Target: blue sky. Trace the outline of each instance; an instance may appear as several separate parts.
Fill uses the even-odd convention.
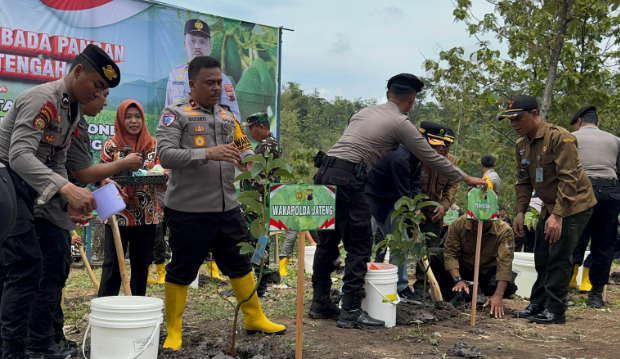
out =
[[[424,75],[422,64],[425,58],[436,59],[440,50],[460,46],[470,51],[476,48],[476,39],[469,37],[464,23],[455,23],[452,13],[455,5],[449,0],[394,0],[386,3],[367,0],[274,0],[252,1],[230,0],[224,1],[186,0],[164,0],[163,2],[202,12],[269,25],[295,29],[294,33],[285,31],[283,38],[282,80],[297,82],[306,90],[318,89],[324,97],[330,99],[337,95],[352,99],[356,97],[384,99],[386,81],[395,74],[405,72]],[[484,0],[474,0],[473,12],[478,16],[493,11],[493,7]]]

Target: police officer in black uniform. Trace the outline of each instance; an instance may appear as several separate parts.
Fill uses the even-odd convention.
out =
[[[3,213],[0,217],[0,246],[11,232],[15,223],[17,215],[17,202],[12,180],[6,167],[0,162],[0,213]]]

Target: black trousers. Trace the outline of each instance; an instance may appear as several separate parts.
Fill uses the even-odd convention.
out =
[[[62,290],[61,295],[52,312],[52,324],[54,331],[54,341],[58,343],[65,338],[64,329],[64,315],[63,310],[61,305],[62,299]],[[71,250],[71,236],[69,235],[68,239],[68,243],[65,261],[66,276],[65,283],[68,278],[72,261]]]
[[[34,222],[34,201],[38,193],[14,172],[8,168],[8,172],[12,179],[15,191],[18,215],[12,231],[7,239],[0,246],[0,286],[2,293],[0,308],[0,334],[3,340],[20,341],[27,339],[30,309],[35,293],[38,289],[43,270],[43,265],[40,247],[36,234]]]
[[[123,226],[119,227],[123,249],[123,253],[126,253],[129,244],[129,251],[131,270],[130,288],[133,295],[144,296],[146,291],[148,272],[155,239],[156,225],[142,225],[138,226]],[[121,284],[120,270],[118,264],[118,260],[115,247],[112,229],[110,225],[105,225],[105,232],[104,261],[102,268],[102,277],[98,294],[99,297],[112,296],[118,296]]]
[[[549,213],[539,219],[536,231],[536,239],[534,251],[535,266],[537,273],[537,278],[533,286],[530,298],[531,304],[536,304],[543,307],[556,314],[563,314],[567,308],[567,295],[573,267],[572,255],[579,239],[593,212],[592,207],[582,212],[563,218],[562,223],[561,235],[559,241],[552,243],[545,239],[544,227],[546,221],[549,217]]]
[[[618,218],[620,211],[620,189],[616,186],[604,186],[600,181],[592,180],[593,189],[598,203],[593,208],[593,213],[577,244],[572,256],[574,264],[584,264],[584,257],[587,246],[590,241],[590,254],[588,258],[589,277],[592,284],[597,285],[603,285],[607,284],[613,256],[613,248],[617,238]]]
[[[157,265],[165,263],[166,259],[166,252],[165,235],[167,230],[167,226],[165,224],[163,220],[160,223],[156,225],[156,233],[154,241],[154,245],[151,260],[151,262]]]
[[[40,281],[39,287],[35,293],[30,309],[30,321],[28,326],[30,346],[37,348],[45,348],[52,344],[55,337],[54,322],[54,315],[61,301],[62,290],[68,277],[66,257],[69,251],[70,231],[62,229],[43,219],[36,218],[35,223],[37,235],[43,262],[43,274]]]
[[[204,213],[194,213],[178,211],[165,207],[165,216],[170,231],[169,242],[172,253],[171,261],[166,265],[166,282],[181,285],[189,285],[196,277],[200,268],[211,251],[214,260],[222,273],[231,278],[240,278],[251,272],[250,255],[241,255],[238,244],[246,241],[248,229],[239,207],[226,212]]]
[[[5,167],[0,168],[0,240],[0,244],[8,237],[14,227],[17,216],[17,201],[13,182],[7,168]]]
[[[436,222],[432,222],[431,218],[427,218],[424,224],[420,224],[420,230],[425,233],[429,232],[435,234],[435,237],[431,237],[426,239],[426,244],[428,249],[434,249],[434,251],[438,250],[442,242],[442,238],[440,235],[443,225],[443,219]],[[423,290],[424,286],[424,277],[425,279],[424,271],[420,265],[416,265],[416,280],[412,286],[416,289]],[[428,283],[426,286],[427,290],[429,288]]]
[[[347,254],[345,261],[345,268],[343,280],[344,284],[342,289],[344,293],[348,293],[363,290],[367,268],[367,264],[370,260],[372,249],[371,213],[365,191],[365,181],[359,179],[351,173],[337,168],[321,166],[315,177],[315,184],[333,185],[337,186],[336,199],[335,231],[319,231],[320,241],[317,245],[313,266],[312,283],[326,288],[331,286],[331,273],[336,270],[334,262],[340,254],[338,246],[342,240]]]

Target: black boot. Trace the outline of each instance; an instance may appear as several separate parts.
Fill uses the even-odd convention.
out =
[[[536,304],[531,304],[523,310],[519,311],[513,311],[513,315],[517,317],[522,318],[529,319],[535,316],[544,311],[544,307]]]
[[[2,357],[4,359],[26,359],[27,357],[25,350],[25,342],[17,340],[15,341],[11,341],[3,340]]]
[[[565,314],[557,314],[553,313],[546,309],[537,315],[530,318],[530,321],[540,324],[566,324],[566,319]]]
[[[314,283],[313,284],[313,297],[311,305],[308,314],[309,317],[313,319],[331,319],[338,320],[341,311],[332,301],[330,297],[331,287],[324,286],[320,286]]]
[[[257,289],[257,296],[260,298],[264,297],[268,289],[267,285],[270,275],[271,274],[267,274],[263,273],[261,280]]]
[[[342,299],[342,308],[337,325],[338,327],[343,328],[374,329],[380,328],[385,326],[385,322],[380,320],[375,319],[369,316],[368,313],[361,309],[361,304],[367,293],[362,289],[356,291],[345,293]]]
[[[78,343],[75,341],[71,340],[67,338],[63,335],[62,337],[57,338],[56,337],[54,341],[62,348],[78,348]]]
[[[601,308],[605,306],[605,302],[603,301],[603,297],[604,285],[600,285],[594,284],[592,287],[591,291],[588,293],[588,297],[587,302],[588,306],[596,308]]]
[[[29,359],[37,359],[39,358],[44,359],[51,358],[63,359],[77,354],[77,349],[73,348],[60,348],[54,341],[53,343],[43,348],[29,346],[26,350],[26,353]]]

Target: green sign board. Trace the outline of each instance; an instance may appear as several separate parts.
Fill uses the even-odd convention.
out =
[[[270,231],[293,230],[335,230],[336,192],[336,186],[311,185],[297,184],[270,184],[269,191],[269,215]]]
[[[451,225],[459,216],[458,211],[454,210],[448,210],[445,215],[443,221],[444,225],[447,226]]]
[[[469,188],[467,199],[467,218],[469,219],[487,221],[497,221],[498,217],[498,197],[497,193],[491,190],[485,191],[479,188]]]

